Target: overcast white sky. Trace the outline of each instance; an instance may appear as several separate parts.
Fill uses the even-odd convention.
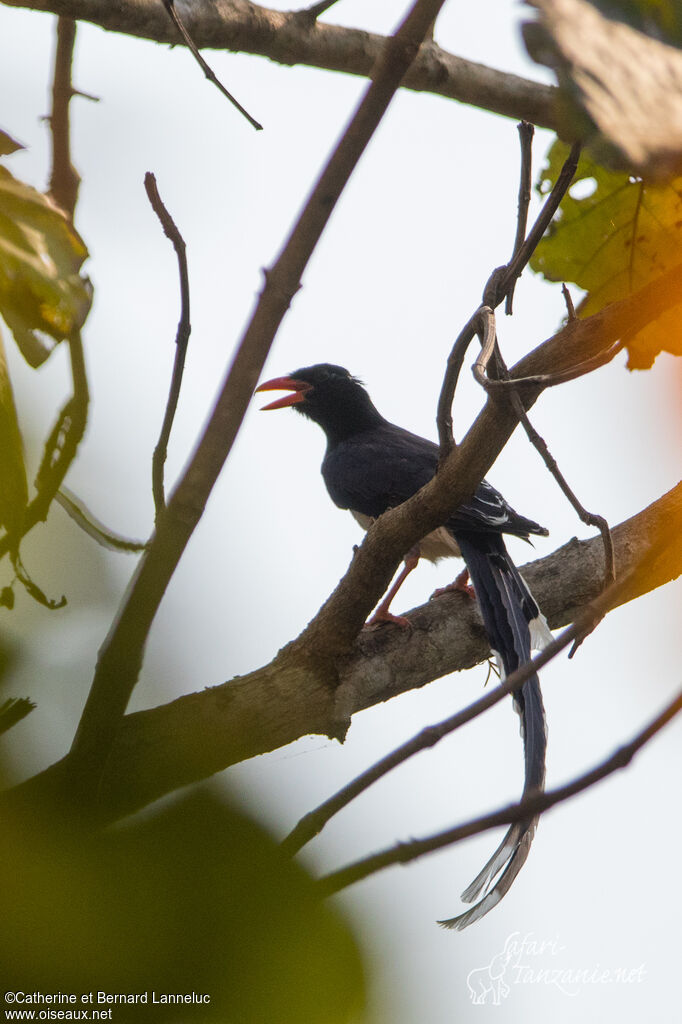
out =
[[[163,197],[187,239],[192,291],[192,334],[185,383],[167,469],[171,481],[188,456],[261,283],[261,268],[271,263],[315,176],[365,85],[360,80],[304,68],[283,69],[260,58],[212,54],[214,69],[266,128],[255,134],[204,79],[187,54],[83,26],[79,33],[74,82],[101,103],[74,103],[74,156],[83,177],[76,222],[90,250],[95,303],[85,334],[93,404],[87,439],[67,483],[112,527],[143,538],[152,524],[150,461],[165,403],[178,310],[175,261],[143,194],[143,173],[154,170]],[[399,1024],[444,1024],[453,1020],[509,1022],[670,1019],[669,1005],[677,1005],[680,823],[670,784],[679,780],[681,725],[676,722],[625,771],[543,819],[527,864],[503,904],[465,934],[441,932],[433,922],[460,910],[458,897],[497,843],[488,835],[355,887],[342,899],[363,938],[374,972],[374,1019]],[[515,123],[435,97],[404,92],[397,97],[333,217],[274,346],[266,377],[319,361],[339,362],[364,379],[382,413],[413,430],[434,437],[437,394],[451,341],[476,306],[489,271],[509,256],[515,226],[518,147]],[[330,503],[319,475],[323,434],[288,411],[261,416],[251,412],[154,627],[134,708],[150,706],[262,665],[310,619],[345,569],[360,532],[354,522]],[[553,662],[542,679],[549,724],[548,784],[560,784],[601,759],[657,712],[680,684],[678,641],[681,590],[677,584],[611,614],[572,662]],[[675,364],[662,356],[652,373],[627,374],[623,361],[541,398],[533,417],[584,503],[616,524],[662,495],[679,477],[679,447],[672,410]],[[507,703],[387,779],[338,817],[305,855],[315,870],[327,870],[401,838],[429,833],[518,797],[523,779],[517,720]],[[65,752],[86,693],[96,651],[133,566],[130,559],[102,554],[55,513],[30,552],[42,585],[70,597],[69,612],[41,635],[14,684],[40,700],[40,707],[21,728],[35,745],[28,771]],[[225,782],[280,835],[302,814],[397,743],[480,695],[486,672],[481,666],[357,716],[344,747],[316,736],[225,773]],[[30,148],[12,159],[13,172],[43,188],[48,168],[46,124],[53,24],[49,17],[0,7],[1,125]],[[538,79],[545,75],[524,56],[516,25],[524,9],[505,0],[449,6],[438,25],[437,41],[455,53]],[[511,549],[519,562],[550,552],[573,535],[588,536],[520,435],[515,437],[489,476],[514,506],[551,529],[533,553],[520,543]],[[517,290],[514,318],[500,324],[501,344],[510,363],[555,331],[564,310],[559,288],[525,277]],[[36,374],[9,353],[32,461],[67,384],[64,352]],[[543,953],[524,949],[525,982],[515,977],[502,1006],[471,1007],[465,981],[470,969],[488,964],[514,932],[548,944]],[[342,0],[327,20],[388,32],[407,6],[397,0]],[[397,607],[419,604],[458,569],[447,564],[414,572]],[[461,435],[482,402],[467,372],[454,414]],[[595,970],[592,981],[563,990],[538,979],[538,971]],[[45,612],[25,606],[7,625],[8,635],[26,634]],[[639,981],[604,983],[599,970],[640,968]],[[538,169],[551,136],[538,131],[534,153]],[[58,535],[64,564],[46,564]]]

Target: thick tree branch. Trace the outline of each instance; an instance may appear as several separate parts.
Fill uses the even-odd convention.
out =
[[[386,41],[385,36],[329,24],[302,17],[300,12],[279,12],[242,0],[213,0],[209,3],[186,5],[182,10],[183,20],[197,47],[221,49],[260,55],[285,65],[303,64],[318,68],[369,77]],[[425,43],[402,85],[410,90],[430,92],[519,120],[526,120],[538,126],[556,130],[555,106],[557,89],[454,56],[430,41]],[[168,44],[178,44],[177,34],[159,0],[75,0],[1,0],[7,5],[58,14],[90,22],[105,29]]]
[[[335,693],[328,686],[326,674],[312,661],[296,663],[284,652],[269,665],[227,683],[180,698],[164,706],[126,716],[112,750],[100,791],[100,814],[105,821],[121,817],[182,786],[203,779],[229,765],[277,748],[309,733],[332,735],[344,724],[338,720],[454,671],[469,668],[484,660],[490,652],[476,606],[460,594],[452,594],[410,612],[413,629],[408,633],[395,629],[363,630],[349,653],[337,662],[340,686]],[[602,587],[604,559],[600,536],[586,541],[572,540],[554,553],[521,569],[554,629],[573,621],[581,609],[598,595]],[[682,483],[651,506],[612,530],[618,563],[623,574],[637,564],[664,529],[676,528],[679,541],[634,578],[618,603],[633,599],[682,575]],[[61,782],[68,769],[68,758],[14,790],[14,797],[41,797],[49,801],[59,798]]]

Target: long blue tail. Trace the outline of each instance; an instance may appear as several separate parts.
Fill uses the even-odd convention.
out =
[[[492,650],[506,677],[531,657],[531,634],[536,631],[548,635],[547,626],[529,590],[509,556],[501,534],[490,533],[457,533],[456,538],[474,587]],[[528,855],[537,823],[537,817],[512,824],[498,848],[462,896],[465,902],[479,901],[468,911],[456,917],[438,922],[444,927],[461,930],[484,916],[503,898],[521,869]],[[534,674],[513,694],[514,706],[520,716],[524,747],[525,769],[524,796],[544,789],[547,739],[544,710],[538,677]]]

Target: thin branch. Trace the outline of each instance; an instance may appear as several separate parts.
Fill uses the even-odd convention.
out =
[[[130,553],[138,553],[146,549],[145,542],[128,539],[110,529],[100,522],[78,497],[67,488],[62,486],[55,496],[55,502],[59,504],[67,514],[85,533],[106,549]]]
[[[512,260],[519,252],[526,236],[527,220],[532,188],[532,144],[534,133],[534,126],[523,120],[518,126],[519,137],[521,152],[521,163],[519,181],[517,224],[516,235],[512,255]],[[512,315],[513,309],[513,297],[516,280],[513,280],[509,288],[506,299],[505,311],[507,315]]]
[[[477,382],[489,393],[517,392],[523,387],[540,388],[544,389],[557,386],[574,380],[608,364],[625,347],[632,332],[628,332],[606,349],[592,357],[558,372],[503,379],[491,377],[488,372],[488,366],[494,350],[490,349],[480,354],[472,369]]]
[[[160,222],[166,236],[170,239],[176,252],[180,282],[181,310],[175,341],[176,349],[170,389],[159,439],[154,451],[152,463],[152,486],[156,522],[165,508],[164,470],[169,439],[180,393],[188,343],[191,331],[190,314],[190,294],[185,242],[173,219],[160,198],[155,177],[152,172],[147,172],[144,181],[145,187],[150,203]]]
[[[437,425],[440,445],[439,456],[439,464],[446,459],[455,446],[453,432],[452,407],[455,391],[467,349],[479,330],[480,316],[480,309],[475,312],[467,323],[462,329],[453,346],[447,361],[446,369],[437,407]]]
[[[549,471],[583,523],[597,528],[602,536],[605,554],[604,587],[614,582],[616,577],[614,545],[609,525],[606,519],[600,515],[589,512],[582,504],[568,484],[555,459],[551,454],[545,441],[533,426],[522,404],[517,392],[511,391],[511,398],[514,409],[529,439],[540,455]],[[571,653],[575,653],[575,648]]]
[[[163,595],[199,519],[236,436],[275,335],[300,282],[304,270],[341,193],[419,49],[420,41],[445,0],[417,0],[387,47],[364,96],[317,183],[277,261],[267,274],[265,286],[195,453],[169,501],[110,632],[101,649],[93,682],[72,748],[72,761],[79,786],[96,793],[103,768],[140,672],[147,636]]]
[[[605,553],[604,587],[615,581],[615,559],[613,542],[608,523],[604,517],[587,511],[568,484],[545,441],[533,426],[526,412],[518,392],[519,381],[515,380],[512,387],[508,389],[512,407],[528,438],[540,455],[549,471],[583,523],[598,528],[602,537]],[[481,313],[484,323],[481,353],[473,368],[474,378],[488,390],[492,390],[492,385],[511,383],[509,372],[497,344],[494,311],[482,306]],[[494,357],[496,377],[492,380],[488,373],[488,367]],[[577,643],[571,653],[571,657],[577,648]]]
[[[618,770],[627,767],[638,752],[682,710],[682,691],[658,715],[629,742],[620,747],[611,755],[594,768],[562,786],[525,798],[517,803],[426,838],[404,842],[366,858],[321,878],[317,884],[323,897],[331,895],[394,864],[405,864],[467,838],[500,826],[531,818],[593,786]]]
[[[71,161],[69,104],[74,94],[71,76],[76,33],[76,22],[67,17],[59,17],[57,21],[52,98],[52,110],[49,118],[52,142],[52,166],[49,190],[56,203],[65,211],[72,222],[81,178]]]
[[[449,356],[437,407],[437,423],[440,443],[439,466],[454,448],[451,412],[456,386],[466,350],[481,324],[481,311],[487,307],[492,311],[509,295],[553,217],[573,178],[581,149],[577,144],[572,147],[553,188],[525,241],[518,245],[519,228],[512,258],[507,265],[496,268],[490,276],[484,289],[482,305],[473,315],[456,340]],[[482,373],[481,383],[489,380],[486,374],[487,362],[493,351],[494,337],[492,343],[483,347],[475,366],[482,370],[474,369],[474,375]],[[524,170],[522,180],[528,173]],[[522,209],[519,217],[524,217]]]
[[[580,158],[581,147],[579,143],[574,143],[557,179],[526,239],[510,262],[503,269],[501,274],[494,272],[484,290],[483,303],[494,309],[503,299],[525,268],[553,218],[573,179]]]
[[[565,282],[562,282],[562,294],[566,303],[567,313],[567,318],[569,322],[577,319],[575,308],[571,294]]]
[[[178,30],[186,45],[208,80],[214,84],[219,90],[256,130],[262,130],[263,126],[249,114],[246,110],[225,87],[202,56],[175,8],[174,0],[163,0],[163,4],[170,18]]]
[[[187,8],[187,21],[196,47],[253,53],[288,66],[302,64],[337,72],[370,77],[386,43],[385,36],[317,21],[311,29],[296,11],[282,12],[252,3],[223,2],[219,4],[194,4]],[[404,88],[436,94],[556,131],[559,125],[556,110],[557,88],[495,70],[451,54],[434,44],[424,45],[402,83]],[[103,0],[3,0],[9,6],[59,13],[96,24],[110,31],[152,40],[159,43],[177,44],[177,34],[162,5],[143,0],[120,0],[116,4]]]

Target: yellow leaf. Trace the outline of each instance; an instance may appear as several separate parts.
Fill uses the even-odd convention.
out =
[[[0,166],[0,313],[10,329],[25,358],[33,367],[41,364],[51,352],[40,337],[41,332],[58,342],[82,327],[91,306],[92,290],[89,280],[79,273],[88,254],[84,243],[65,215],[48,197],[16,179],[4,168]]]

